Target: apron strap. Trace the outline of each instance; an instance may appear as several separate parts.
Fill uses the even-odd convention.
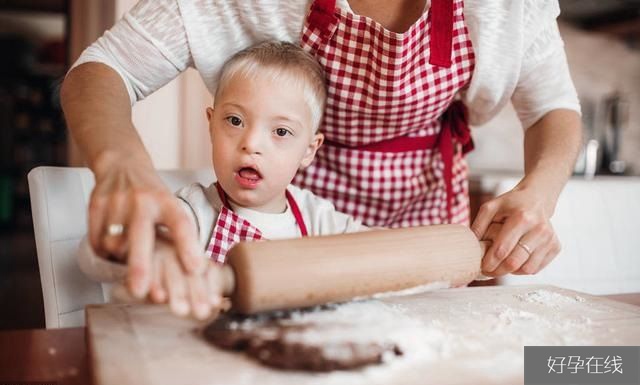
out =
[[[453,24],[453,15],[454,9],[453,4],[453,0],[431,0],[431,13],[430,34],[429,49],[430,47],[429,62],[430,64],[449,68],[451,63]]]
[[[290,192],[286,189],[285,194],[290,207],[295,218],[302,236],[308,236],[308,232],[302,215],[298,205]],[[227,195],[218,182],[216,182],[215,186],[224,207],[231,211],[233,211],[228,201]]]
[[[310,12],[308,17],[309,25],[318,29],[324,33],[328,32],[330,25],[336,20],[335,11],[336,4],[336,0],[314,0],[310,8]]]
[[[218,182],[215,182],[215,186],[223,206],[230,210],[232,210],[230,205],[229,205],[226,193],[224,191]]]
[[[443,173],[446,190],[446,202],[449,219],[450,224],[453,219],[452,207],[453,193],[453,183],[452,178],[453,170],[454,142],[462,144],[462,151],[463,155],[474,149],[474,145],[468,123],[468,112],[466,106],[460,101],[454,101],[442,115],[442,125],[438,141],[438,145],[444,165]]]
[[[303,237],[308,236],[308,232],[305,224],[304,219],[297,203],[290,192],[286,189],[285,193],[290,207],[298,225],[300,231]]]

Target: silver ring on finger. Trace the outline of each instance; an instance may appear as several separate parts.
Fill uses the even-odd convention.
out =
[[[124,225],[120,223],[113,223],[108,225],[106,233],[107,236],[119,236],[123,234],[124,232]]]
[[[518,241],[517,244],[519,246],[530,256],[531,256],[532,252],[531,248],[524,243],[520,241]]]

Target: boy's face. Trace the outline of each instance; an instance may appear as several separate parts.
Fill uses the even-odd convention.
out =
[[[241,75],[234,75],[223,90],[219,92],[212,108],[207,109],[212,145],[213,166],[219,182],[232,201],[241,206],[267,212],[282,212],[286,206],[285,190],[299,168],[304,168],[310,164],[323,140],[322,134],[314,134],[311,112],[303,96],[303,91],[290,82],[277,82],[266,76],[259,76],[249,79]]]

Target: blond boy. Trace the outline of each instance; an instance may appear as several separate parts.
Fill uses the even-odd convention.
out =
[[[360,231],[367,229],[358,220],[336,211],[332,203],[290,184],[298,169],[308,167],[323,141],[323,134],[318,132],[326,97],[326,91],[322,69],[312,56],[293,44],[281,42],[264,42],[239,52],[224,64],[212,107],[206,109],[212,146],[212,159],[217,182],[209,186],[194,184],[183,188],[176,194],[197,226],[201,248],[212,261],[223,263],[227,250],[237,242],[261,239],[279,239]],[[203,319],[221,302],[216,264],[211,264],[204,274],[187,275],[181,267],[170,241],[159,236],[154,257],[154,271],[148,298],[154,302],[169,302],[172,311],[180,315],[192,314]],[[96,257],[85,238],[78,253],[81,269],[92,278],[103,282],[122,280],[127,273],[125,265]]]

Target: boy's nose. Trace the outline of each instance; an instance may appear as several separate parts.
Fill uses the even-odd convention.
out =
[[[252,154],[262,154],[262,147],[263,139],[260,130],[250,129],[246,131],[241,143],[241,147],[242,151]]]

